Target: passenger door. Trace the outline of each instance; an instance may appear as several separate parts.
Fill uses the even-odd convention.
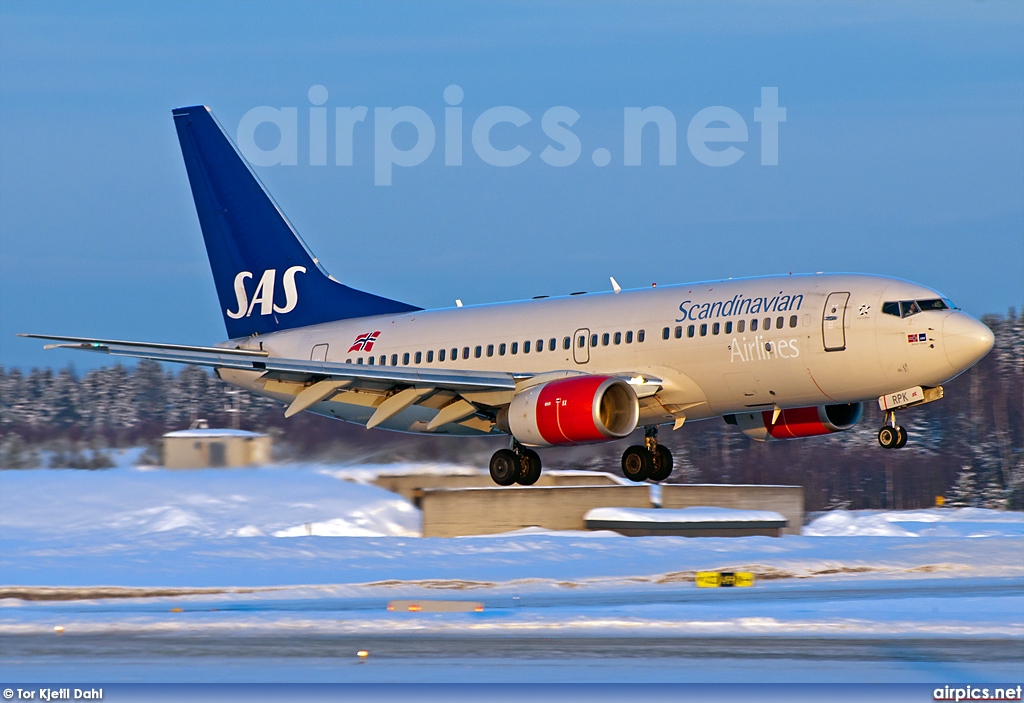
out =
[[[850,297],[850,292],[834,292],[827,297],[823,313],[822,326],[823,343],[825,352],[842,351],[846,349],[845,324],[846,305]]]

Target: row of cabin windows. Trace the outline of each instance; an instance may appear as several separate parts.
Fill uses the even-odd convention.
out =
[[[590,340],[590,347],[615,345],[626,344],[632,344],[634,341],[634,331],[627,331],[625,332],[620,332],[597,334],[592,334]],[[643,343],[645,339],[645,330],[638,330],[635,335],[635,339],[637,343]],[[577,346],[582,349],[586,346],[586,336],[580,335],[577,339]]]
[[[718,322],[712,323],[702,323],[698,327],[692,324],[686,327],[686,337],[693,338],[698,332],[701,337],[707,336],[710,330],[711,335],[728,334],[733,334],[733,321],[728,321],[723,324]],[[773,320],[769,317],[763,318],[763,324],[757,318],[749,321],[749,333],[757,332],[760,324],[762,330],[772,330]],[[684,330],[683,326],[675,326],[674,331],[668,327],[663,328],[663,339],[668,340],[673,336],[677,339],[682,339]],[[735,332],[741,334],[747,331],[746,320],[740,320],[735,323]],[[774,319],[774,329],[783,329],[786,324],[786,319],[783,315]],[[788,321],[788,327],[793,328],[797,327],[799,316],[791,315]]]
[[[517,342],[484,345],[478,345],[472,348],[467,346],[461,349],[461,358],[467,360],[471,358],[481,358],[485,352],[487,357],[499,356],[520,354],[520,349],[523,354],[544,352],[545,348],[549,351],[555,351],[559,345],[557,338],[551,338],[547,340],[541,339]],[[432,349],[424,353],[420,351],[390,355],[390,365],[397,366],[401,357],[401,365],[418,364],[423,363],[425,355],[425,363],[442,362],[447,360],[456,361],[460,358],[460,348],[440,349],[435,353]],[[602,335],[594,334],[591,338],[591,346],[607,346],[614,341],[615,346],[622,343],[631,344],[634,340],[634,331],[607,333]],[[388,355],[371,356],[366,359],[366,364],[373,365],[377,359],[382,366],[388,364]],[[562,350],[570,350],[572,346],[572,339],[566,335],[561,341]],[[639,330],[635,336],[637,343],[642,343],[645,338],[645,330]],[[578,344],[582,349],[586,344],[586,336],[579,336]],[[363,356],[355,360],[355,364],[364,364]],[[352,363],[352,359],[347,359],[345,363]]]

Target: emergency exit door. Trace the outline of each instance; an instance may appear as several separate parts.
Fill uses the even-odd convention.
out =
[[[822,325],[823,343],[825,352],[842,351],[846,349],[845,328],[845,317],[847,304],[850,296],[850,292],[834,292],[827,297],[823,313]]]
[[[574,361],[578,364],[584,364],[589,362],[589,355],[590,333],[588,328],[577,329],[574,335],[573,342],[573,353]]]

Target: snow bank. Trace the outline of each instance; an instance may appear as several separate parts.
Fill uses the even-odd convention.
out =
[[[820,516],[803,528],[802,535],[816,537],[855,536],[916,537],[925,536],[995,537],[1024,535],[1024,514],[977,508],[933,508],[913,511],[833,511]]]

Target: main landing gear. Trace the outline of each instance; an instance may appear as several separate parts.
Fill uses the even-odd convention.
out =
[[[492,480],[500,486],[509,486],[516,483],[520,485],[527,486],[535,484],[540,477],[542,469],[541,459],[535,451],[523,446],[513,438],[511,448],[498,450],[491,458],[489,467]]]
[[[896,424],[895,411],[889,409],[885,416],[885,423],[878,433],[878,441],[881,446],[886,449],[898,449],[902,448],[907,444],[908,438],[906,430],[902,427]]]
[[[645,427],[645,435],[644,446],[635,445],[626,449],[622,457],[622,473],[628,479],[638,483],[647,480],[659,482],[668,478],[672,471],[673,466],[671,453],[665,446],[657,443],[657,426]]]

